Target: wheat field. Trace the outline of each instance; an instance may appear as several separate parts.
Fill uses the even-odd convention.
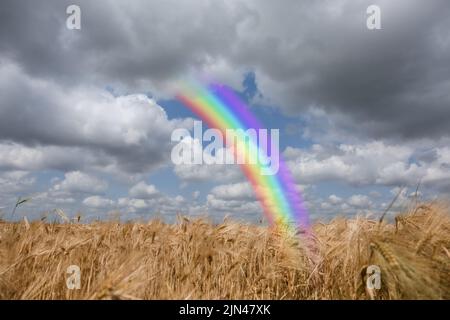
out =
[[[159,220],[142,223],[137,222],[123,223],[116,221],[84,223],[77,221],[54,223],[39,221],[29,223],[26,219],[16,223],[0,221],[0,299],[450,299],[450,218],[448,206],[440,204],[420,204],[397,216],[393,222],[379,221],[361,217],[349,219],[337,218],[327,223],[315,223],[311,234],[288,236],[283,230],[262,226],[241,224],[229,221],[214,225],[206,219],[189,219],[182,216],[176,224],[166,224]],[[71,265],[78,265],[81,271],[80,289],[70,290],[66,287],[67,269]],[[368,289],[366,269],[370,264],[380,267],[381,289]]]

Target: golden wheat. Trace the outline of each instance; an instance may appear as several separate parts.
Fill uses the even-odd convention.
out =
[[[432,204],[422,204],[397,217],[394,224],[357,217],[351,219],[337,218],[326,224],[317,223],[309,236],[302,234],[291,237],[275,228],[240,224],[229,221],[216,225],[202,219],[180,218],[177,224],[166,224],[161,221],[122,223],[115,221],[80,224],[80,218],[69,220],[62,211],[55,211],[63,223],[30,222],[24,217],[23,222],[13,223],[0,220],[0,299],[418,299],[450,299],[450,221],[447,206]],[[379,290],[366,288],[366,267],[374,264],[380,268],[382,285]],[[66,285],[67,269],[72,264],[81,268],[81,289],[69,290]]]

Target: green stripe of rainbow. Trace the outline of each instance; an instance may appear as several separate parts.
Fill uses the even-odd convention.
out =
[[[260,160],[253,164],[246,161],[240,166],[252,186],[257,198],[261,204],[265,214],[271,224],[275,223],[287,226],[306,228],[309,224],[307,212],[304,207],[300,194],[288,169],[280,154],[278,174],[270,175],[262,175],[261,172],[264,167]],[[260,129],[259,123],[254,116],[249,113],[248,107],[244,105],[230,89],[219,85],[213,85],[205,87],[197,83],[183,83],[180,91],[177,95],[178,99],[189,108],[212,128],[218,129],[225,138],[227,129],[241,129],[245,131],[250,128]],[[257,156],[264,157],[265,151],[256,141],[245,140],[245,136],[238,136],[234,146],[230,141],[226,141],[227,147],[233,149],[236,157],[240,156],[246,159]]]

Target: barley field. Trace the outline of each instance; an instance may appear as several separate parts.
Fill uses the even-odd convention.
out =
[[[15,223],[0,220],[0,299],[450,299],[450,218],[448,206],[441,204],[420,204],[395,217],[395,221],[389,222],[358,217],[351,219],[337,218],[327,223],[315,223],[311,234],[288,236],[283,230],[269,227],[241,224],[230,221],[215,225],[205,219],[191,220],[182,216],[176,224],[166,224],[159,220],[153,220],[147,223],[123,223],[115,221],[85,223],[76,220],[57,223],[20,221]],[[66,287],[67,269],[71,265],[78,265],[81,271],[80,289],[70,290]],[[380,267],[381,284],[379,289],[368,287],[366,269],[370,264]]]

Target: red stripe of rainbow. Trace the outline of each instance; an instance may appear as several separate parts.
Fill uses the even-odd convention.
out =
[[[252,186],[258,200],[261,204],[265,214],[271,224],[275,223],[294,227],[307,228],[309,224],[308,214],[305,208],[299,191],[285,163],[280,155],[278,172],[273,175],[262,175],[261,172],[264,166],[259,160],[256,164],[252,164],[247,161],[241,165],[242,170]],[[252,128],[256,130],[262,129],[260,124],[250,112],[248,107],[234,94],[232,90],[224,86],[215,84],[205,87],[197,83],[184,83],[177,98],[212,128],[218,129],[225,138],[227,129],[241,129],[245,131]],[[245,137],[238,138],[234,146],[230,141],[226,141],[227,147],[233,149],[236,156],[240,154],[245,160],[254,155],[264,156],[270,147],[266,150],[255,141],[246,142]]]

